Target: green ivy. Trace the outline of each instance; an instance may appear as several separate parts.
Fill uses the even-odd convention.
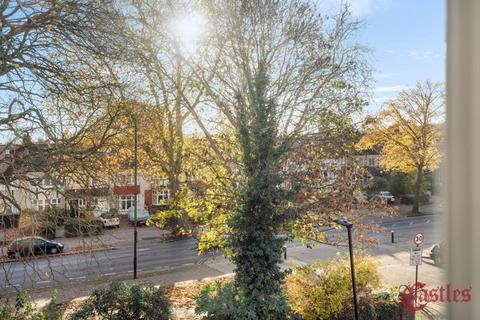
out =
[[[282,284],[285,274],[280,268],[284,239],[276,236],[280,231],[286,219],[280,214],[279,205],[283,202],[285,192],[280,188],[282,181],[277,172],[280,157],[288,150],[286,143],[278,144],[277,127],[277,110],[274,102],[266,98],[266,91],[268,79],[264,70],[260,67],[255,76],[254,80],[250,82],[246,99],[239,95],[237,99],[236,117],[238,121],[238,128],[237,137],[241,149],[243,170],[246,180],[240,192],[241,204],[229,221],[229,225],[232,231],[232,235],[229,239],[229,244],[233,253],[232,259],[236,266],[234,283],[237,302],[241,307],[236,319],[286,319],[289,309],[281,289]]]

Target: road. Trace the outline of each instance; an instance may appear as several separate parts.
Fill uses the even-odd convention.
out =
[[[133,270],[133,249],[130,243],[115,249],[88,254],[66,255],[46,258],[42,257],[16,262],[6,262],[0,264],[0,290],[9,292],[21,288],[36,288],[55,287],[67,283],[79,284],[83,281],[104,279],[110,277],[114,278],[123,275],[131,274]],[[376,222],[385,228],[385,232],[376,235],[381,245],[370,250],[371,255],[379,255],[387,251],[392,252],[407,252],[411,245],[411,238],[416,231],[422,231],[425,235],[425,248],[432,244],[441,240],[440,224],[439,215],[427,215],[416,217],[403,217],[375,218]],[[163,270],[186,265],[208,263],[208,257],[201,257],[197,254],[195,241],[191,239],[168,242],[161,242],[157,240],[140,240],[138,250],[138,274]],[[338,250],[344,251],[336,247],[319,250],[305,248],[297,242],[288,243],[288,255],[300,261],[312,261],[332,257]],[[390,239],[390,230],[394,230],[396,243],[392,246]]]

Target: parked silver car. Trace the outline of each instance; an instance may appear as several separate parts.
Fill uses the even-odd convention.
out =
[[[114,214],[110,212],[104,212],[97,218],[101,221],[104,228],[111,227],[120,227],[120,219]]]
[[[381,191],[371,197],[370,201],[373,202],[381,202],[385,203],[392,204],[395,202],[395,197],[388,191]]]
[[[146,224],[146,223],[150,216],[147,208],[145,207],[138,207],[137,212],[137,224]],[[134,223],[134,206],[132,206],[128,208],[128,217],[130,222],[133,223]]]

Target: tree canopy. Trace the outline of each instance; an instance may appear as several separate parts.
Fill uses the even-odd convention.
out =
[[[440,150],[443,126],[443,116],[445,101],[443,86],[439,83],[426,82],[418,82],[415,87],[400,92],[398,96],[387,102],[385,107],[375,116],[367,119],[364,130],[365,134],[356,146],[360,149],[366,149],[376,146],[381,146],[381,163],[386,169],[408,173],[416,173],[415,197],[417,200],[414,205],[413,211],[418,213],[418,199],[424,171],[428,170],[433,171],[438,167],[441,157]]]

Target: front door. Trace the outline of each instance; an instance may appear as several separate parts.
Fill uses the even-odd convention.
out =
[[[70,201],[69,199],[70,215],[72,217],[79,217],[79,200],[77,199],[71,199]]]

